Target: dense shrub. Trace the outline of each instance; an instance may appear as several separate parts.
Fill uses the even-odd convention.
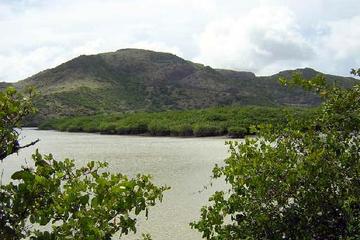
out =
[[[200,231],[204,238],[211,240],[230,239],[360,239],[360,127],[360,84],[348,89],[342,89],[335,86],[326,86],[324,77],[318,76],[309,80],[304,80],[296,74],[292,81],[308,89],[312,89],[326,100],[317,114],[308,119],[295,117],[289,120],[286,127],[279,128],[269,125],[261,127],[257,138],[248,138],[243,142],[229,142],[230,155],[222,166],[215,166],[212,177],[225,179],[228,184],[228,189],[216,192],[209,198],[210,204],[202,208],[200,220],[190,225]]]
[[[247,128],[242,126],[237,126],[233,127],[229,127],[227,131],[228,132],[228,136],[232,138],[244,138],[246,134],[249,134],[249,132]]]
[[[49,120],[40,125],[40,129],[54,129],[63,131],[72,130],[90,132],[99,132],[111,134],[142,134],[146,133],[157,136],[169,135],[178,136],[192,136],[190,135],[202,136],[223,135],[227,133],[226,129],[233,128],[231,136],[244,135],[240,132],[236,133],[236,128],[245,128],[249,129],[252,125],[263,124],[283,125],[287,123],[286,114],[296,115],[298,119],[308,117],[315,111],[313,109],[295,108],[265,107],[249,107],[221,107],[198,110],[176,111],[171,111],[151,113],[140,112],[136,113],[123,113],[102,115],[64,118]],[[199,128],[203,125],[210,125],[202,128],[210,128],[209,130]],[[197,134],[194,133],[194,127],[197,127]],[[220,125],[222,129],[218,129]]]
[[[115,134],[116,132],[116,128],[117,126],[115,122],[101,122],[100,127],[99,125],[99,129],[100,131],[98,132],[105,134]]]
[[[121,123],[116,126],[116,133],[119,134],[142,134],[148,132],[148,127],[146,123],[138,122],[132,122],[134,123],[129,123],[125,124]]]
[[[213,113],[206,117],[206,120],[211,121],[225,121],[227,120],[227,116],[225,114],[217,113]]]
[[[152,121],[151,121],[148,127],[149,133],[154,136],[166,136],[170,135],[170,129],[167,123],[161,122],[154,120]]]
[[[178,125],[172,126],[170,129],[171,135],[176,136],[193,136],[193,130],[191,125],[189,124],[180,124]]]
[[[225,133],[225,129],[221,126],[214,124],[210,124],[206,123],[204,124],[198,124],[194,125],[193,130],[194,136],[198,137],[215,136],[224,135]]]

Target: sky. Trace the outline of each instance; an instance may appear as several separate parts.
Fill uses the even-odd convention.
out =
[[[80,55],[114,51],[124,48],[140,48],[173,53],[183,58],[217,68],[251,71],[259,75],[270,75],[286,69],[309,67],[327,73],[348,76],[351,68],[360,67],[360,0],[204,0],[0,0],[0,81],[14,82],[23,79],[43,70],[51,68]]]

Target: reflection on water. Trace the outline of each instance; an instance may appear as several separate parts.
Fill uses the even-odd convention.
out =
[[[17,156],[8,157],[0,164],[0,168],[3,172],[3,182],[8,181],[10,173],[24,165],[30,164],[31,155],[37,147],[43,153],[52,153],[57,160],[65,158],[75,159],[78,165],[84,165],[87,161],[96,160],[109,162],[109,171],[133,175],[137,173],[145,173],[153,175],[156,184],[166,184],[172,188],[165,193],[163,202],[150,209],[149,220],[140,224],[139,233],[150,233],[155,240],[176,239],[201,239],[200,234],[190,228],[188,223],[199,217],[199,211],[202,205],[206,204],[209,195],[222,183],[218,183],[213,187],[199,193],[199,190],[203,190],[203,186],[209,184],[211,170],[215,163],[220,163],[227,155],[227,148],[224,144],[227,139],[221,138],[177,138],[103,135],[82,133],[67,133],[52,131],[40,131],[32,129],[24,129],[22,143],[33,141],[38,138],[42,140],[35,146],[24,150]],[[136,239],[136,236],[127,236],[123,239]]]

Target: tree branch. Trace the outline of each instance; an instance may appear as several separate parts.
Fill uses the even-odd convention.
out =
[[[12,143],[13,145],[13,146],[10,152],[7,151],[7,149],[2,149],[4,150],[0,151],[0,159],[1,161],[7,157],[8,156],[18,152],[21,148],[22,149],[35,145],[38,141],[39,143],[40,139],[38,139],[28,144],[21,146],[19,144],[17,140]]]
[[[23,146],[19,146],[17,149],[17,151],[21,149],[29,147],[34,145],[41,140],[39,139],[36,140],[28,144]]]

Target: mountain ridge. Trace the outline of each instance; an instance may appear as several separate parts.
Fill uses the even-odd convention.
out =
[[[33,84],[42,94],[35,100],[35,105],[40,109],[35,122],[54,117],[65,116],[86,115],[110,112],[148,111],[161,111],[171,109],[194,109],[218,106],[237,105],[256,105],[313,106],[320,103],[320,99],[312,93],[306,92],[298,88],[285,88],[280,86],[277,79],[281,76],[289,76],[295,71],[300,71],[307,79],[321,73],[313,69],[308,68],[293,70],[286,70],[270,76],[257,76],[252,72],[223,69],[215,69],[205,65],[189,61],[170,53],[157,52],[149,50],[127,48],[112,52],[90,55],[82,55],[63,63],[56,67],[42,71],[28,78],[12,84],[19,89]],[[338,82],[346,88],[352,85],[358,80],[351,78],[324,74],[329,80]],[[0,88],[4,88],[8,83],[0,83]]]

